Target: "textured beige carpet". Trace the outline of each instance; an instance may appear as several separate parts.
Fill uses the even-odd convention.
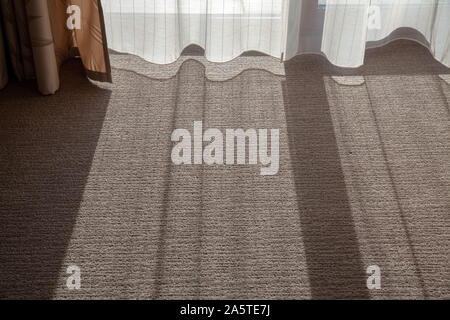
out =
[[[283,65],[271,57],[246,56],[225,64],[209,64],[199,56],[185,56],[177,63],[159,67],[132,56],[112,54],[114,85],[91,83],[83,75],[78,61],[72,61],[62,67],[62,88],[55,96],[41,97],[32,83],[12,83],[0,93],[0,298],[288,298],[450,298],[449,252],[450,248],[450,182],[449,71],[434,61],[428,51],[415,43],[401,41],[368,52],[365,68],[335,78],[336,72],[321,56],[300,56]],[[258,165],[220,166],[173,166],[170,159],[172,131],[177,127],[192,130],[193,120],[203,120],[204,128],[280,128],[280,172],[274,176],[260,176]],[[69,291],[66,287],[66,269],[70,264],[81,267],[81,290]],[[377,264],[381,269],[381,290],[367,290],[366,267]]]

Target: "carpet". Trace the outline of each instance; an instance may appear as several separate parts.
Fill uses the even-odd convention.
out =
[[[111,53],[114,84],[95,83],[85,78],[80,62],[72,59],[61,67],[61,89],[53,96],[41,97],[32,83],[11,82],[0,94],[0,298],[77,299],[345,299],[389,299],[449,298],[450,190],[449,70],[437,63],[426,49],[413,42],[397,41],[382,48],[368,50],[364,67],[354,70],[336,70],[321,56],[299,56],[283,64],[271,57],[248,54],[224,64],[210,64],[199,55],[187,52],[178,62],[160,67],[133,56]],[[203,121],[203,129],[279,129],[280,166],[277,175],[261,176],[259,165],[173,165],[171,133],[176,129],[193,130],[194,121]],[[81,269],[81,290],[69,290],[66,285],[68,266],[75,265]],[[381,272],[381,289],[367,289],[367,267],[377,265]]]

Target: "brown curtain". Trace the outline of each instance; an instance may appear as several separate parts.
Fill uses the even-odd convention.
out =
[[[100,0],[0,0],[0,88],[4,87],[8,80],[8,70],[16,76],[19,80],[36,78],[39,90],[42,94],[53,94],[59,89],[59,67],[66,59],[77,56],[81,58],[88,77],[94,80],[111,82],[111,76],[102,9]],[[66,22],[69,17],[66,9],[73,4],[80,7],[81,29],[68,30]]]

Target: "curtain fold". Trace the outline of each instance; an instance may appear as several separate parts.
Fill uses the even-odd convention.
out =
[[[3,43],[4,39],[3,38],[3,31],[0,23],[0,89],[1,89],[7,84],[8,80],[7,64],[6,63],[5,51]]]
[[[25,8],[23,5],[24,3],[20,1],[13,1],[9,0],[0,2],[0,19],[4,22],[2,27],[4,34],[4,38],[2,42],[3,52],[4,55],[8,48],[9,63],[16,77],[20,80],[30,79],[34,77],[34,73],[33,58],[31,48],[31,44],[28,32],[28,27]],[[1,68],[3,72],[7,72],[6,63]],[[5,54],[3,58],[6,59]]]
[[[50,21],[49,12],[46,1],[27,1],[26,6],[27,18],[29,25],[31,43],[32,47],[37,80],[39,91],[44,94],[54,94],[59,88],[59,82],[58,65],[55,53],[55,46],[53,40],[53,35]]]
[[[77,5],[81,8],[81,12],[89,13],[86,15],[82,15],[82,28],[78,30],[74,30],[73,36],[75,45],[78,49],[80,55],[89,77],[94,80],[106,82],[112,82],[111,78],[110,65],[104,19],[102,6],[100,0],[93,1],[77,0],[68,1],[73,5]]]
[[[54,94],[60,87],[59,68],[66,59],[77,56],[81,58],[88,77],[94,80],[111,82],[111,75],[102,8],[99,0],[1,0],[0,28],[4,29],[0,39],[0,87],[6,86],[8,78],[8,63],[12,68],[13,74],[20,80],[36,78],[39,90],[42,94]],[[80,29],[69,29],[66,23],[73,13],[67,8],[71,6],[78,6],[80,14]]]
[[[215,62],[223,62],[231,60],[245,51],[256,50],[286,60],[303,53],[314,53],[324,55],[332,64],[342,67],[359,67],[364,63],[365,49],[401,38],[414,40],[429,48],[434,57],[445,65],[450,67],[449,45],[450,33],[450,0],[130,0],[102,0],[105,11],[106,28],[111,48],[120,52],[132,53],[154,63],[167,64],[178,59],[183,49],[190,44],[196,44],[204,48],[206,59]]]
[[[7,84],[8,80],[7,64],[6,60],[4,44],[3,45],[4,40],[3,35],[3,30],[1,24],[0,25],[0,89],[1,89]]]

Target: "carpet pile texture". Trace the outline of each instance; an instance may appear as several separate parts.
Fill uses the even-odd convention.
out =
[[[114,84],[99,84],[87,80],[78,61],[70,61],[61,68],[61,90],[53,96],[41,97],[32,83],[10,83],[0,94],[0,298],[149,299],[224,298],[228,299],[389,298],[450,298],[450,274],[449,269],[450,229],[450,93],[449,70],[438,64],[424,48],[412,42],[398,41],[382,48],[368,50],[365,67],[343,74],[336,71],[321,56],[299,56],[283,64],[271,57],[247,55],[225,64],[210,64],[199,55],[186,55],[173,65],[155,66],[134,56],[111,54]],[[182,127],[193,133],[193,121],[202,120],[204,128],[280,129],[280,170],[276,176],[260,176],[260,165],[174,165],[171,161],[171,132]],[[72,264],[81,267],[81,290],[66,289],[66,268]],[[366,289],[367,267],[373,265],[381,267],[381,290]]]

